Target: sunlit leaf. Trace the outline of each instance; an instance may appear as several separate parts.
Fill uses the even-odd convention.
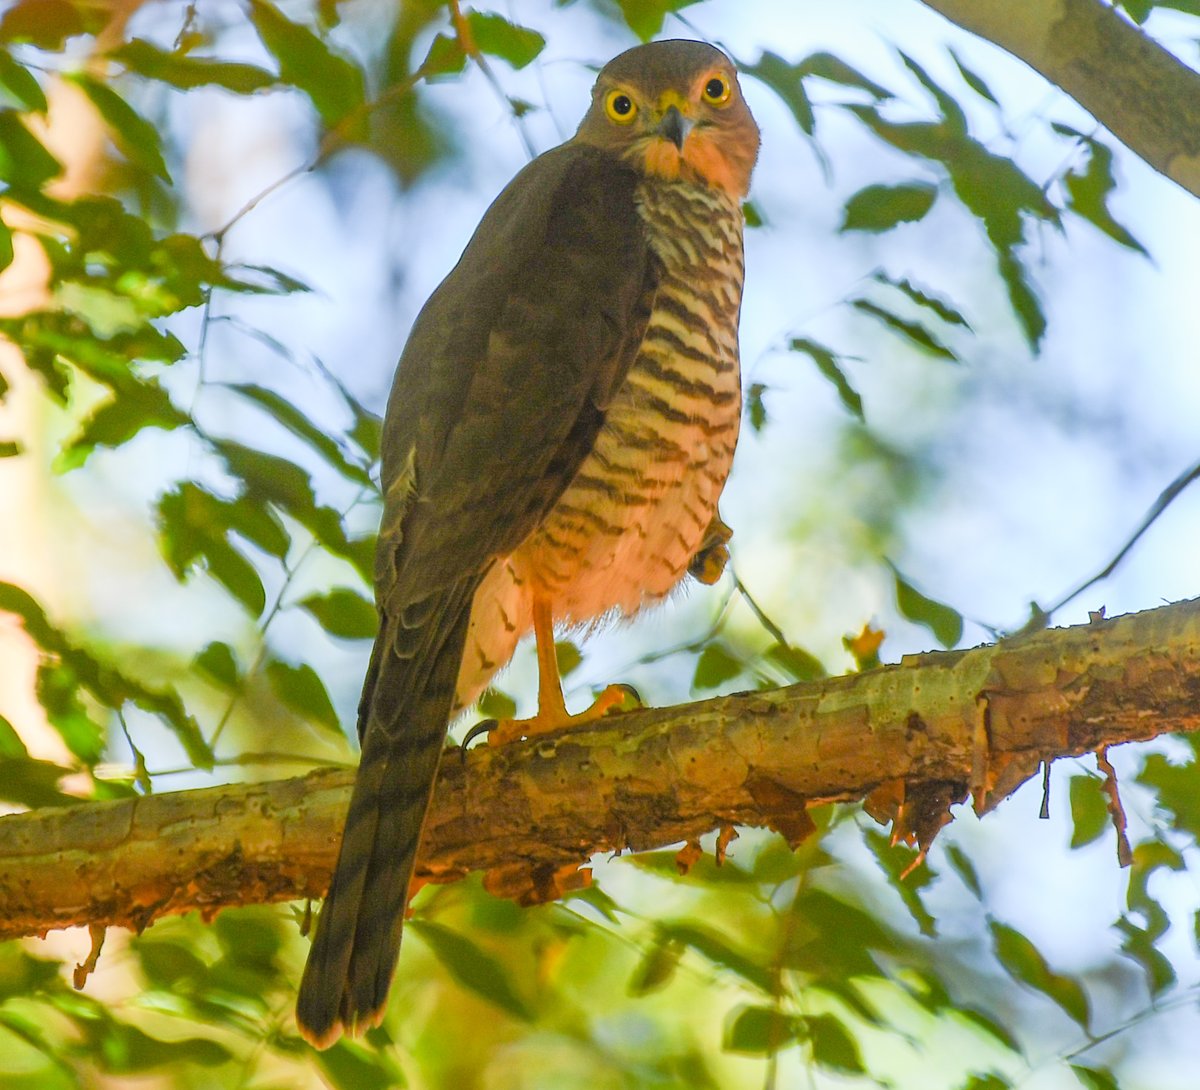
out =
[[[75,770],[48,761],[38,760],[24,756],[13,756],[0,753],[0,801],[33,809],[38,807],[73,805],[81,801],[78,797],[69,795],[59,790],[59,784],[63,777],[72,774]],[[0,994],[3,994],[3,983],[0,979]]]
[[[127,443],[145,428],[172,430],[190,422],[188,415],[175,407],[166,391],[154,381],[131,381],[123,384],[116,397],[104,401],[83,420],[77,433],[63,444],[54,466],[60,472],[79,468],[98,447],[115,448]]]
[[[13,42],[27,42],[47,51],[57,52],[62,49],[66,39],[83,33],[88,29],[79,6],[64,0],[18,0],[0,18],[0,41]]]
[[[496,959],[467,937],[440,924],[425,920],[413,920],[408,925],[409,929],[418,933],[439,961],[460,985],[490,1001],[514,1017],[526,1022],[534,1020],[534,1013],[516,991],[507,969]]]
[[[888,285],[898,290],[914,303],[933,312],[940,319],[948,324],[959,326],[970,331],[971,326],[958,308],[952,305],[944,299],[933,295],[919,288],[908,278],[894,278],[882,271],[876,271],[871,277],[878,282]]]
[[[859,190],[847,200],[840,231],[858,230],[872,232],[883,232],[901,223],[918,221],[926,215],[932,207],[937,195],[937,187],[929,183],[912,182],[893,185],[873,184]]]
[[[229,542],[228,504],[191,482],[185,482],[160,497],[157,507],[160,540],[165,558],[177,578],[183,580],[196,566],[201,566],[220,583],[256,618],[265,606],[265,589],[255,567]]]
[[[775,92],[791,112],[803,132],[811,136],[815,128],[815,115],[803,83],[805,71],[801,65],[791,63],[770,50],[764,50],[759,60],[753,64],[743,64],[741,73],[755,77]]]
[[[1081,171],[1072,168],[1063,179],[1068,195],[1067,205],[1070,209],[1091,223],[1119,244],[1148,257],[1148,251],[1127,229],[1114,218],[1108,203],[1116,185],[1113,169],[1113,152],[1109,147],[1094,139],[1067,129],[1066,131],[1076,136],[1089,152],[1085,168]]]
[[[956,645],[962,637],[963,621],[961,614],[949,606],[923,595],[904,578],[897,569],[892,566],[898,607],[902,615],[907,619],[928,628],[944,647],[950,648]]]
[[[312,666],[306,663],[295,665],[273,659],[266,664],[265,672],[272,689],[284,705],[300,716],[336,734],[341,735],[340,722],[324,684]]]
[[[0,181],[18,188],[24,187],[36,191],[47,181],[60,173],[62,168],[58,161],[27,129],[15,111],[8,109],[0,109]]]
[[[692,689],[702,691],[716,688],[742,673],[745,667],[744,662],[732,653],[728,647],[719,641],[714,641],[705,647],[698,659],[692,681]]]
[[[771,1007],[759,1006],[741,1006],[733,1011],[726,1023],[722,1046],[726,1051],[744,1053],[752,1055],[769,1055],[797,1042],[802,1032],[802,1024],[798,1018]]]
[[[627,24],[643,42],[648,41],[662,31],[665,15],[684,9],[698,0],[616,0]]]
[[[221,641],[212,641],[193,659],[193,666],[212,681],[224,688],[230,690],[237,688],[241,679],[236,659],[232,649],[228,644]]]
[[[819,1066],[843,1074],[862,1074],[865,1070],[857,1042],[844,1025],[833,1015],[823,1014],[812,1016],[803,1016],[803,1021],[814,1059]]]
[[[989,926],[997,959],[1012,978],[1045,995],[1086,1031],[1091,1016],[1088,999],[1080,983],[1074,978],[1052,971],[1039,950],[1027,937],[1009,926],[991,919]]]
[[[298,88],[308,96],[326,126],[332,128],[363,105],[365,98],[364,76],[361,69],[332,48],[309,28],[286,18],[277,7],[265,0],[250,0],[250,17],[264,44],[279,63],[281,80]]]
[[[662,989],[672,980],[684,950],[684,945],[660,935],[642,958],[634,972],[627,987],[628,994],[635,996],[643,996]]]
[[[360,594],[347,588],[336,588],[328,593],[311,595],[299,601],[297,605],[313,616],[324,629],[332,635],[345,639],[373,639],[378,631],[379,620],[375,605]]]
[[[515,24],[495,13],[470,11],[466,18],[475,42],[481,52],[499,57],[516,69],[524,68],[540,54],[546,43],[545,37],[537,31]]]
[[[371,479],[365,467],[349,461],[336,440],[299,410],[296,406],[276,392],[255,384],[229,384],[228,388],[260,406],[289,431],[303,441],[320,456],[326,463],[340,474],[355,483],[373,487]]]
[[[965,63],[954,49],[950,47],[949,52],[964,82],[979,95],[993,105],[999,106],[999,101],[984,80],[971,68]]]
[[[1120,1090],[1120,1086],[1111,1073],[1107,1069],[1075,1064],[1070,1064],[1070,1070],[1077,1076],[1082,1086],[1089,1090]]]
[[[191,56],[180,52],[167,52],[145,39],[133,38],[110,53],[111,57],[139,75],[165,83],[180,89],[187,89],[210,85],[219,86],[239,94],[249,94],[275,84],[276,80],[268,71],[253,65]]]
[[[809,355],[817,366],[818,370],[834,387],[844,407],[861,421],[866,420],[861,397],[851,384],[843,369],[840,357],[827,347],[808,338],[793,338],[789,343],[789,349]]]
[[[921,891],[931,885],[934,875],[926,863],[909,872],[908,867],[912,860],[912,852],[892,843],[890,838],[873,829],[868,829],[865,834],[865,840],[891,885],[922,934],[929,938],[935,938],[937,934],[936,920],[926,907],[921,897]]]
[[[13,58],[8,49],[0,49],[0,84],[21,106],[30,111],[44,114],[48,107],[44,92],[33,73]]]
[[[105,728],[94,719],[80,699],[80,680],[68,663],[45,661],[37,668],[36,695],[49,721],[73,755],[90,768],[103,756],[106,741]]]
[[[723,937],[711,930],[689,922],[670,923],[660,923],[660,932],[664,938],[680,943],[699,954],[713,964],[732,972],[764,993],[772,994],[776,986],[769,968],[758,964],[753,959],[736,949]]]
[[[1110,825],[1106,796],[1099,780],[1092,776],[1078,775],[1070,779],[1070,804],[1072,816],[1073,830],[1070,847],[1080,848],[1100,838]]]
[[[849,302],[854,308],[879,320],[888,328],[908,340],[911,344],[936,357],[957,362],[958,356],[932,333],[925,325],[919,322],[903,318],[888,309],[865,298],[855,298]]]
[[[84,93],[116,136],[118,145],[131,162],[170,184],[171,180],[162,152],[158,130],[146,120],[109,86],[83,73],[74,73],[70,78]]]

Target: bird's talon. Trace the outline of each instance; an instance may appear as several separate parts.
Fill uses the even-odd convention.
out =
[[[474,739],[484,734],[489,735],[498,728],[500,721],[494,718],[482,720],[471,727],[463,738],[459,748],[464,759],[469,745]]]

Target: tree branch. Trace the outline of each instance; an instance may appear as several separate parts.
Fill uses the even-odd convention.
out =
[[[1072,97],[1101,124],[1150,165],[1192,193],[1200,197],[1200,76],[1100,0],[923,0],[954,23],[1014,54]]]
[[[805,803],[871,797],[873,814],[910,801],[901,823],[923,841],[945,821],[948,804],[972,791],[981,810],[1033,775],[1042,759],[1079,754],[1107,745],[1200,728],[1200,604],[1199,600],[1069,629],[1052,630],[971,650],[921,655],[863,674],[618,716],[541,741],[446,756],[426,832],[419,875],[424,881],[448,881],[480,868],[492,890],[527,902],[553,897],[587,879],[577,869],[593,852],[693,841],[715,827],[732,824],[770,825],[796,838],[803,832]],[[319,896],[329,880],[353,773],[336,769],[299,778],[49,809],[0,818],[0,939],[78,924],[118,924],[139,928],[166,913]]]

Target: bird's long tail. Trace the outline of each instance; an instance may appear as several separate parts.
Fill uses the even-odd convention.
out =
[[[442,592],[422,610],[419,628],[405,631],[399,622],[385,618],[373,654],[360,706],[362,753],[332,882],[320,917],[299,990],[296,1015],[301,1033],[319,1048],[333,1043],[342,1028],[353,1034],[378,1023],[382,1015],[399,952],[407,894],[425,815],[432,795],[465,642],[473,588],[459,586]]]

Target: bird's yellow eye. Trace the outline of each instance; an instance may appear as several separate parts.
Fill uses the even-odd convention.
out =
[[[627,93],[617,90],[612,90],[605,97],[605,110],[609,119],[619,124],[626,124],[632,121],[636,115],[637,111],[636,105]]]
[[[729,101],[732,91],[730,82],[723,75],[715,75],[708,80],[703,88],[702,97],[705,102],[714,106],[723,106]]]

